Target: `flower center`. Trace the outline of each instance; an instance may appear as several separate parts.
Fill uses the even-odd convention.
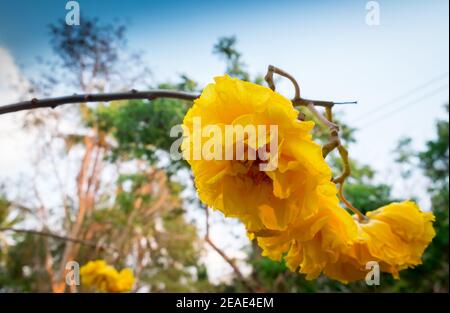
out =
[[[271,178],[267,175],[265,171],[260,170],[260,164],[264,163],[263,161],[258,158],[256,160],[252,160],[238,161],[239,162],[241,166],[245,167],[246,171],[244,171],[239,175],[244,176],[249,178],[257,185],[265,183],[272,183]]]

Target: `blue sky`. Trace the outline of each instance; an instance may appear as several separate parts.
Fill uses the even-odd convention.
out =
[[[379,26],[369,26],[365,24],[367,0],[313,1],[280,0],[276,1],[248,0],[207,1],[79,0],[82,17],[97,17],[110,23],[116,18],[129,23],[128,37],[130,48],[142,50],[156,81],[175,80],[180,73],[185,73],[203,85],[211,81],[212,77],[223,74],[225,64],[212,54],[212,47],[219,36],[236,35],[239,41],[238,46],[251,73],[263,74],[269,64],[279,66],[292,74],[300,81],[303,97],[327,100],[359,100],[358,104],[338,107],[337,111],[343,115],[346,123],[358,127],[357,144],[349,147],[350,155],[361,162],[369,164],[378,171],[377,180],[393,184],[395,196],[403,199],[417,194],[424,209],[429,209],[426,192],[426,182],[419,174],[406,181],[400,178],[392,151],[402,136],[413,137],[415,149],[422,149],[426,140],[434,138],[434,126],[436,118],[446,118],[442,105],[448,101],[449,38],[449,4],[447,0],[379,0],[381,17]],[[18,94],[2,87],[3,72],[32,74],[36,56],[51,58],[47,24],[66,17],[65,0],[0,0],[0,105],[16,101]],[[0,180],[18,181],[22,174],[30,171],[30,147],[33,143],[30,137],[19,128],[20,113],[0,116]],[[211,234],[216,243],[238,258],[239,247],[245,240],[234,241],[228,250],[230,229],[218,222]],[[207,257],[211,276],[222,276],[228,270],[216,253],[209,253]],[[292,96],[292,87],[282,80],[277,90],[288,96]],[[214,213],[212,219],[220,219],[221,215]],[[245,230],[241,227],[241,236],[245,239]]]
[[[396,184],[399,178],[391,172],[393,157],[391,152],[399,138],[411,135],[417,148],[421,148],[426,140],[433,137],[435,119],[444,116],[442,105],[448,101],[449,36],[448,31],[448,0],[419,1],[379,0],[381,17],[379,26],[368,26],[365,22],[367,0],[319,1],[247,1],[243,0],[213,1],[152,1],[80,0],[81,16],[98,17],[106,21],[116,18],[130,23],[128,35],[130,48],[144,51],[148,65],[152,70],[155,80],[176,79],[178,74],[187,73],[203,85],[211,81],[212,77],[223,73],[224,64],[211,53],[213,44],[223,35],[236,35],[249,70],[254,74],[262,74],[270,63],[291,72],[301,83],[302,95],[309,98],[338,100],[359,100],[357,105],[342,106],[336,110],[344,114],[346,122],[361,129],[357,134],[358,144],[349,148],[351,154],[360,160],[373,166],[381,172],[379,178]],[[6,48],[25,73],[31,71],[37,55],[50,57],[47,24],[65,17],[65,0],[0,0],[0,47]],[[441,77],[426,87],[392,102],[395,98],[437,77]],[[279,91],[290,96],[292,91],[288,83],[282,82]]]

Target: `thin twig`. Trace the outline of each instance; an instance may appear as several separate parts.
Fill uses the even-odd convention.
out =
[[[199,97],[199,94],[172,90],[156,90],[144,91],[130,90],[132,91],[117,93],[83,94],[75,94],[71,96],[66,96],[53,98],[39,99],[34,98],[29,101],[25,101],[3,106],[0,106],[0,115],[3,114],[26,110],[41,108],[54,108],[60,105],[74,103],[99,102],[105,102],[123,100],[131,100],[142,99],[153,100],[159,98],[169,98],[192,101]]]
[[[252,292],[256,292],[256,290],[244,276],[238,267],[232,259],[227,256],[225,252],[220,249],[215,243],[211,241],[209,234],[210,234],[209,218],[209,214],[208,207],[204,205],[205,213],[205,224],[206,229],[205,234],[205,241],[224,259],[232,268],[245,287],[250,291]]]
[[[356,101],[334,102],[330,101],[316,100],[301,98],[300,87],[297,81],[293,76],[281,69],[270,64],[268,67],[267,73],[265,76],[265,80],[271,89],[275,91],[276,88],[273,77],[275,73],[290,80],[294,86],[295,92],[292,102],[294,106],[308,106],[311,102],[315,106],[326,107],[324,108],[335,106],[333,105],[349,104],[353,104],[357,103]]]
[[[336,124],[330,121],[317,111],[313,102],[309,102],[306,106],[311,113],[322,123],[329,128],[330,132],[333,131],[339,132],[339,126]]]
[[[15,228],[10,227],[6,228],[0,228],[0,232],[9,231],[15,232],[18,233],[23,233],[41,236],[54,238],[55,239],[72,242],[84,245],[106,250],[108,248],[101,245],[99,245],[94,242],[84,240],[75,238],[72,238],[45,231],[42,231],[29,229]]]

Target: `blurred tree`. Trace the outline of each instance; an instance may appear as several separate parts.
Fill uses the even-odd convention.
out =
[[[23,215],[18,209],[14,207],[14,204],[7,200],[0,191],[0,264],[4,263],[6,258],[5,257],[8,251],[9,243],[9,239],[7,234],[1,230],[6,230],[12,228],[23,220]]]
[[[43,291],[61,292],[66,290],[65,277],[65,263],[73,259],[81,263],[101,257],[121,266],[132,265],[138,277],[136,288],[142,287],[155,291],[199,291],[209,285],[207,274],[199,259],[202,251],[195,228],[186,221],[180,194],[182,188],[168,177],[166,168],[157,165],[161,161],[157,153],[168,147],[169,140],[167,126],[182,118],[187,102],[160,100],[153,102],[132,102],[92,105],[83,104],[54,111],[42,110],[27,113],[25,128],[36,134],[34,176],[30,181],[34,192],[28,200],[39,217],[32,225],[80,241],[63,240],[27,233],[14,235],[14,245],[10,245],[5,262],[0,265],[0,288],[4,290]],[[96,19],[87,19],[78,27],[69,27],[62,21],[50,26],[51,42],[56,60],[44,63],[46,69],[35,89],[37,93],[46,94],[60,89],[87,93],[129,89],[137,82],[147,86],[147,71],[138,54],[129,54],[126,47],[125,26],[116,24],[102,24]],[[195,89],[195,83],[184,74],[176,88]],[[26,268],[31,269],[33,277],[25,277],[22,272]],[[62,177],[64,166],[68,171],[67,177]],[[139,117],[150,129],[138,123]],[[23,249],[36,244],[36,249]],[[144,127],[140,137],[134,136]]]
[[[432,292],[449,292],[449,235],[449,119],[445,120],[438,120],[436,124],[436,138],[427,142],[426,147],[423,151],[417,153],[411,148],[412,138],[405,138],[400,141],[398,147],[398,154],[397,161],[402,164],[403,172],[409,175],[416,169],[420,168],[428,179],[429,184],[427,190],[429,192],[431,203],[431,208],[436,218],[434,225],[436,231],[436,235],[431,244],[425,252],[423,258],[423,264],[414,269],[402,273],[401,280],[392,285],[392,290],[397,291]],[[447,116],[448,116],[449,106],[448,103],[445,107]]]
[[[235,36],[231,36],[227,37],[223,37],[219,38],[218,42],[214,46],[213,53],[217,55],[225,60],[227,65],[226,68],[226,72],[231,76],[233,76],[243,80],[249,81],[250,77],[249,73],[245,69],[245,65],[241,58],[241,53],[236,49],[237,39]]]

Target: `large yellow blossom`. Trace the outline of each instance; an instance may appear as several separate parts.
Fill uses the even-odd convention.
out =
[[[83,286],[101,292],[126,292],[131,291],[134,283],[134,276],[132,270],[128,268],[123,269],[119,272],[113,267],[109,265],[103,260],[89,261],[87,264],[81,267],[80,272]]]
[[[192,168],[199,197],[204,203],[213,208],[222,211],[226,216],[237,217],[245,224],[248,230],[257,233],[269,230],[284,231],[295,221],[316,213],[321,206],[320,199],[321,195],[329,193],[335,187],[330,183],[331,171],[323,159],[320,146],[312,141],[310,132],[314,126],[314,122],[304,122],[297,119],[298,113],[289,100],[268,88],[224,76],[215,78],[215,83],[208,85],[185,116],[184,125],[187,130],[182,147],[185,157]],[[227,125],[253,126],[264,125],[269,129],[266,140],[256,146],[245,137],[245,151],[259,148],[264,145],[268,146],[271,140],[275,140],[278,148],[276,157],[277,167],[272,171],[260,171],[261,160],[250,160],[246,157],[242,160],[216,160],[195,159],[194,154],[200,148],[195,146],[194,129],[194,118],[201,118],[202,130],[211,125],[217,125],[223,129]],[[270,131],[270,125],[277,125],[279,134],[276,138]],[[224,151],[232,148],[223,141],[223,136],[220,143]],[[212,137],[203,135],[202,144]],[[233,138],[233,145],[237,143],[238,138]]]
[[[366,264],[371,261],[378,262],[381,271],[388,272],[397,277],[400,270],[420,264],[423,252],[434,236],[432,213],[422,213],[413,202],[394,203],[367,214],[368,222],[360,223],[339,205],[335,184],[331,182],[331,170],[322,157],[321,147],[312,141],[311,133],[314,123],[297,120],[298,113],[290,101],[272,90],[258,85],[223,76],[215,78],[215,83],[208,85],[186,115],[183,123],[185,130],[182,148],[184,157],[191,166],[200,200],[210,207],[221,211],[227,216],[239,218],[246,226],[250,239],[256,238],[266,257],[280,261],[283,257],[291,270],[306,274],[306,279],[313,279],[322,273],[344,283],[364,278],[367,273]],[[262,140],[255,143],[249,136],[238,138],[233,136],[231,142],[226,141],[226,129],[228,125],[245,127],[264,125],[268,128],[272,125],[279,127],[276,136],[271,130],[262,136]],[[250,152],[273,145],[278,148],[273,160],[249,159]],[[232,150],[233,159],[227,159],[224,155],[238,143],[244,144],[244,157],[240,160],[236,151]],[[273,171],[261,171],[260,164],[269,164],[275,160],[277,165]],[[204,158],[205,146],[210,153],[214,150],[215,158]],[[215,131],[211,131],[211,125],[217,126]],[[216,138],[217,131],[223,135]]]

